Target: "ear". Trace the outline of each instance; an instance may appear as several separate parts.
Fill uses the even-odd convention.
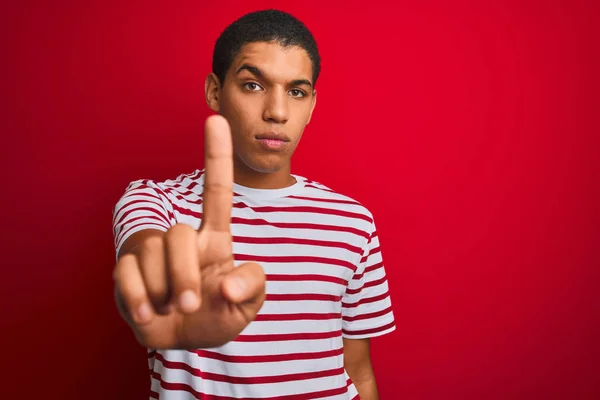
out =
[[[317,97],[317,91],[315,90],[314,89],[313,94],[312,103],[310,112],[308,120],[306,124],[307,126],[310,121],[312,117],[313,112],[316,105]]]
[[[221,88],[219,79],[214,73],[210,73],[207,77],[205,81],[205,96],[206,102],[209,108],[213,111],[217,113],[219,112],[219,97]]]

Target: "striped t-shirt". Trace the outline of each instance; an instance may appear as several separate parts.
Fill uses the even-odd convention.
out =
[[[148,350],[151,382],[150,398],[169,399],[336,399],[358,399],[357,390],[343,367],[343,338],[368,338],[393,332],[395,325],[378,236],[372,214],[358,202],[323,185],[294,174],[295,185],[281,189],[254,189],[235,184],[231,222],[235,266],[250,261],[259,262],[266,274],[266,300],[255,320],[248,325],[236,339],[220,347],[196,350]],[[199,170],[162,182],[139,180],[131,183],[112,211],[116,252],[132,233],[148,228],[166,230],[178,223],[185,223],[197,229],[201,223],[204,170]]]

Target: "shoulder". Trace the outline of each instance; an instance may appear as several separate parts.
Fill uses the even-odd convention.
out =
[[[195,194],[201,196],[203,188],[204,170],[196,170],[190,173],[181,174],[175,178],[163,180],[141,179],[130,182],[127,188],[127,191],[139,190],[147,190],[152,191],[159,195],[167,198],[175,196],[191,195]]]
[[[304,181],[304,190],[302,196],[308,199],[313,199],[341,210],[347,211],[362,216],[363,219],[371,224],[374,224],[374,216],[370,209],[359,201],[328,186],[320,182],[308,179],[300,176],[296,176]]]

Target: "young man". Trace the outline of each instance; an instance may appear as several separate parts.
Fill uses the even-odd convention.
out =
[[[148,348],[151,379],[151,399],[232,399],[237,398],[280,399],[378,399],[377,389],[369,353],[369,338],[393,331],[395,326],[379,242],[372,214],[359,203],[316,182],[291,174],[290,160],[316,105],[315,85],[320,71],[320,58],[313,36],[301,22],[286,13],[272,10],[248,14],[233,23],[220,36],[214,48],[213,71],[206,79],[205,93],[208,106],[217,114],[207,120],[205,130],[205,169],[163,182],[140,180],[131,183],[113,211],[117,264],[114,272],[116,300],[121,313],[142,345]]]

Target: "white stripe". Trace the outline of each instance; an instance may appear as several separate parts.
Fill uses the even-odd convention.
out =
[[[249,384],[235,384],[204,379],[195,376],[184,370],[165,368],[158,359],[156,371],[160,373],[163,381],[168,382],[181,383],[185,383],[193,388],[197,391],[207,394],[235,397],[254,397],[259,398],[281,396],[296,394],[301,394],[311,392],[324,391],[346,386],[346,380],[343,373],[338,375],[312,379],[277,383]]]
[[[309,373],[315,371],[323,371],[343,367],[343,354],[336,356],[312,360],[301,360],[273,362],[239,363],[225,362],[203,357],[188,351],[170,350],[162,352],[163,356],[166,360],[180,362],[184,363],[194,368],[204,372],[236,377],[277,376],[304,373]]]
[[[304,352],[311,353],[322,352],[337,349],[343,346],[342,335],[327,339],[305,340],[275,341],[265,342],[240,342],[232,341],[222,346],[206,350],[218,352],[223,354],[245,356],[291,354]]]

